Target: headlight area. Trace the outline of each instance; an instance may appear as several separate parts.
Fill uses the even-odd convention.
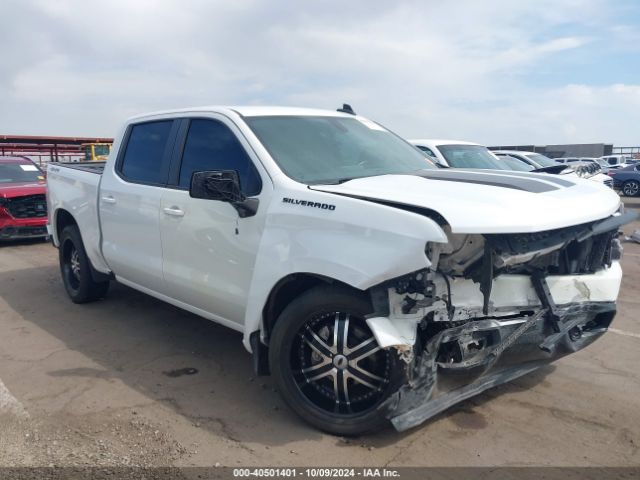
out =
[[[427,244],[426,252],[432,267],[381,284],[370,290],[375,312],[366,320],[381,348],[395,349],[407,364],[409,373],[407,384],[381,406],[397,429],[404,430],[416,425],[456,403],[493,386],[512,380],[556,359],[585,347],[601,336],[614,318],[622,274],[617,258],[621,252],[617,240],[617,228],[630,219],[618,214],[602,221],[535,234],[467,235],[453,234],[445,227],[449,244]]]

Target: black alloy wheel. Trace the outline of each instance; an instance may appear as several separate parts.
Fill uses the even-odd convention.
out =
[[[340,435],[357,435],[381,428],[388,423],[384,403],[406,380],[406,365],[394,349],[381,349],[365,319],[372,310],[368,297],[363,293],[342,287],[328,285],[314,288],[305,292],[287,306],[277,320],[270,339],[269,358],[271,371],[284,399],[304,420],[325,431]]]

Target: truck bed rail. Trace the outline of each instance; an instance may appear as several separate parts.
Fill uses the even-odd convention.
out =
[[[105,168],[106,162],[90,161],[92,162],[59,162],[49,164],[55,166],[62,166],[75,169],[97,174],[102,174]]]

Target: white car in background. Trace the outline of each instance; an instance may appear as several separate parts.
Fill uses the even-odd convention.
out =
[[[569,166],[561,165],[553,159],[538,153],[529,151],[511,150],[492,150],[492,153],[501,159],[510,158],[515,159],[525,165],[529,166],[528,171],[544,169],[551,169],[546,173],[559,173],[565,171],[570,172],[571,170]]]
[[[558,158],[554,158],[553,160],[558,163],[567,164],[576,163],[580,162],[580,158],[576,157],[560,157]]]
[[[413,139],[408,141],[426,154],[430,158],[441,165],[454,168],[473,168],[497,170],[517,170],[510,159],[518,159],[509,153],[509,159],[500,159],[496,154],[483,145],[470,142],[451,140],[417,139]],[[572,168],[558,169],[556,165],[543,166],[524,170],[535,173],[558,174],[570,177],[577,177],[586,178],[608,186],[612,189],[611,180],[607,175],[594,174],[588,177],[586,173],[582,173]]]
[[[621,168],[626,166],[627,157],[623,155],[611,155],[607,156],[603,156],[597,159],[601,165],[605,165],[609,168]]]
[[[487,147],[475,143],[455,140],[414,139],[408,141],[424,153],[431,159],[442,166],[456,168],[473,168],[503,170],[507,169]]]
[[[567,162],[569,163],[564,170],[554,171],[548,171],[545,173],[556,173],[565,175],[575,172],[578,176],[602,183],[613,189],[613,182],[611,178],[602,172],[598,160],[594,158],[579,158],[577,162]],[[541,171],[540,169],[546,167],[554,167],[558,165],[557,159],[552,159],[536,152],[513,150],[494,150],[493,153],[500,158],[506,156],[517,159],[526,164],[532,167],[533,170]],[[592,167],[597,164],[597,168]]]

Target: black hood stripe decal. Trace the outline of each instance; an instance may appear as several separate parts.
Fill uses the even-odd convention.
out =
[[[560,188],[550,184],[535,178],[507,175],[478,173],[466,170],[450,169],[445,170],[431,171],[422,171],[416,175],[426,179],[476,184],[514,189],[534,193],[543,193],[557,190]]]
[[[572,182],[561,178],[556,175],[547,174],[541,173],[529,172],[501,171],[493,171],[492,174],[506,176],[515,176],[547,182],[553,183],[565,187],[570,187],[576,184]]]

